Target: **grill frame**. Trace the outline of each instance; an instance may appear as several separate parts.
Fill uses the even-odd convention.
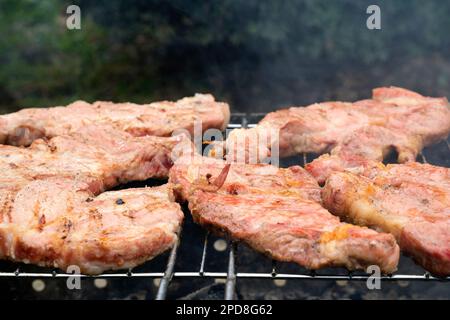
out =
[[[280,279],[287,280],[291,279],[304,280],[316,280],[335,281],[339,280],[360,281],[366,281],[372,276],[368,274],[361,275],[349,272],[345,275],[339,274],[324,275],[318,274],[314,271],[310,271],[306,273],[277,273],[277,261],[272,261],[272,271],[267,273],[259,272],[237,272],[236,265],[236,252],[240,244],[229,240],[228,251],[228,261],[226,271],[220,272],[209,272],[205,271],[205,265],[207,257],[207,250],[209,242],[210,232],[205,230],[203,240],[202,257],[198,271],[178,272],[175,271],[175,265],[179,248],[182,240],[182,230],[180,230],[178,240],[170,251],[165,270],[160,272],[133,272],[132,270],[110,273],[106,273],[94,276],[90,275],[62,273],[55,269],[51,272],[22,272],[19,264],[15,271],[8,272],[0,271],[0,278],[86,278],[90,279],[103,278],[107,279],[122,278],[134,278],[161,279],[156,296],[156,300],[162,300],[166,299],[168,288],[173,278],[202,278],[225,279],[225,287],[224,300],[231,300],[236,299],[236,282],[240,279]],[[380,277],[380,281],[423,281],[441,283],[446,283],[450,281],[450,277],[439,278],[432,275],[428,272],[424,270],[424,274],[400,274],[384,275]],[[261,118],[266,114],[258,113],[232,113],[231,118],[238,118],[240,123],[233,122],[229,124],[227,129],[245,128],[254,127],[258,121],[249,123],[248,118],[256,119]],[[425,155],[421,152],[420,157],[421,162],[428,163]],[[303,153],[303,165],[307,164],[307,156]],[[446,140],[448,150],[450,153],[450,142]]]

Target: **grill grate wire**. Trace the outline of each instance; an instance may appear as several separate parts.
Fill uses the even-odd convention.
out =
[[[257,272],[237,272],[235,262],[238,243],[230,241],[228,256],[228,264],[226,272],[209,272],[205,271],[205,265],[207,257],[207,250],[210,233],[206,230],[204,237],[201,262],[198,271],[180,272],[175,272],[175,265],[178,251],[181,241],[181,229],[178,240],[170,252],[164,272],[132,272],[132,269],[125,272],[106,273],[93,276],[89,275],[65,273],[54,270],[51,272],[29,272],[21,271],[20,265],[12,272],[0,272],[0,277],[33,278],[66,278],[70,277],[91,278],[122,278],[126,277],[143,278],[161,278],[157,293],[156,300],[165,300],[170,283],[173,278],[193,278],[197,277],[219,279],[225,279],[225,289],[224,300],[232,300],[236,298],[235,286],[238,279],[284,279],[322,280],[331,281],[342,280],[365,281],[371,277],[369,274],[355,275],[350,272],[346,275],[334,274],[321,275],[314,271],[310,271],[305,273],[277,273],[277,261],[272,260],[272,271],[267,273]],[[450,277],[440,278],[436,277],[425,271],[423,274],[400,274],[384,275],[379,278],[384,281],[427,281],[446,282],[450,281]],[[240,118],[240,123],[231,123],[227,129],[254,127],[256,124],[248,124],[248,114],[236,113],[231,116],[235,118]],[[420,157],[421,162],[428,163],[425,155],[421,152]],[[303,153],[303,165],[307,165],[307,156]],[[250,114],[250,116],[257,117],[262,117],[262,114]],[[446,141],[448,151],[450,151],[450,143]]]

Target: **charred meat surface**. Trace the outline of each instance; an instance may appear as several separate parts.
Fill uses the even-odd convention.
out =
[[[338,217],[334,216],[320,205],[320,188],[314,179],[303,168],[296,166],[284,169],[262,164],[235,164],[227,165],[224,161],[211,158],[193,157],[184,157],[177,160],[170,172],[170,181],[179,197],[189,202],[189,207],[196,222],[215,232],[228,235],[237,240],[243,241],[256,250],[278,260],[298,263],[306,268],[315,269],[331,266],[344,266],[350,269],[364,268],[370,265],[378,265],[385,273],[393,272],[396,268],[399,257],[399,249],[393,236],[368,229],[340,222]],[[223,174],[225,170],[229,170],[224,180]]]
[[[228,124],[230,113],[228,104],[216,101],[212,95],[206,94],[198,94],[192,97],[183,98],[175,102],[164,101],[141,105],[130,103],[116,103],[100,101],[91,104],[83,101],[77,101],[65,107],[39,108],[31,108],[0,116],[0,143],[26,146],[31,144],[35,139],[44,137],[49,138],[72,133],[87,125],[110,125],[119,130],[127,132],[134,136],[152,135],[157,136],[168,136],[180,129],[186,129],[192,134],[195,123],[199,123],[203,131],[211,128],[224,129]]]
[[[445,276],[450,274],[450,169],[426,164],[414,163],[385,165],[379,164],[368,167],[361,176],[346,172],[335,173],[330,176],[322,192],[324,206],[334,213],[356,224],[373,227],[381,231],[389,232],[395,236],[401,248],[426,269],[435,274]]]
[[[372,99],[359,101],[354,103],[340,102],[327,102],[314,104],[306,107],[294,107],[270,113],[254,128],[233,130],[225,143],[216,143],[217,148],[212,149],[214,155],[226,145],[226,154],[235,156],[240,147],[248,160],[247,153],[258,152],[258,159],[271,154],[271,145],[278,145],[280,157],[304,153],[327,154],[320,157],[308,165],[307,169],[320,183],[324,182],[330,173],[348,168],[359,168],[365,165],[368,160],[381,161],[392,149],[398,152],[399,163],[414,161],[422,148],[447,137],[450,131],[450,110],[447,98],[429,98],[405,89],[390,87],[374,89]]]

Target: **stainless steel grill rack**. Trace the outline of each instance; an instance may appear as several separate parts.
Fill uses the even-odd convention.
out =
[[[166,266],[165,271],[157,272],[134,272],[131,270],[124,272],[106,273],[94,276],[72,274],[66,273],[62,273],[57,270],[50,272],[32,272],[22,271],[20,265],[15,271],[5,272],[0,271],[0,278],[8,277],[15,278],[66,278],[70,277],[91,278],[134,278],[161,279],[156,296],[156,300],[164,300],[167,295],[167,291],[173,278],[202,278],[225,279],[225,289],[224,300],[232,300],[236,298],[235,290],[236,282],[240,279],[278,279],[319,280],[334,281],[339,280],[366,281],[372,275],[366,274],[356,274],[349,272],[346,274],[323,274],[313,271],[302,273],[281,273],[277,272],[277,262],[273,261],[271,272],[264,273],[260,272],[239,272],[235,265],[236,254],[239,244],[234,242],[230,242],[228,248],[228,262],[226,271],[220,272],[209,272],[205,270],[210,233],[206,230],[203,239],[203,245],[201,261],[198,270],[194,270],[186,272],[179,272],[175,271],[175,265],[182,237],[182,233],[180,230],[180,236],[175,246],[171,249]],[[423,281],[446,282],[450,281],[450,277],[442,278],[435,277],[425,271],[420,274],[398,274],[386,275],[379,277],[383,281]],[[236,113],[232,115],[232,122],[228,128],[231,129],[247,127],[253,127],[264,114],[250,114]],[[420,158],[424,164],[428,162],[424,153]],[[307,156],[303,154],[303,165],[307,164]],[[447,150],[445,151],[450,152],[450,143],[446,140]],[[434,164],[445,166],[449,164],[435,163]],[[254,120],[249,123],[249,119]]]

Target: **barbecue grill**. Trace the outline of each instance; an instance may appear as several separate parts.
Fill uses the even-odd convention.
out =
[[[14,266],[11,271],[0,270],[0,278],[12,278],[18,281],[22,278],[62,278],[75,277],[96,279],[101,278],[133,278],[148,281],[152,279],[160,279],[156,297],[157,301],[166,299],[172,279],[190,279],[194,278],[211,279],[219,279],[225,282],[223,298],[227,300],[236,299],[236,283],[242,279],[254,280],[258,279],[287,280],[292,279],[321,281],[336,281],[340,280],[355,281],[366,281],[371,275],[361,272],[350,272],[343,269],[330,269],[311,271],[294,266],[295,272],[286,272],[279,266],[284,264],[272,260],[270,269],[266,272],[240,272],[236,262],[238,258],[237,252],[242,245],[229,240],[226,262],[221,271],[208,271],[207,264],[208,260],[213,258],[209,257],[208,250],[211,246],[211,235],[208,231],[204,231],[201,250],[201,258],[198,265],[187,271],[177,271],[177,256],[180,252],[180,246],[187,231],[181,230],[178,241],[169,253],[165,264],[160,271],[146,270],[147,266],[151,266],[155,261],[149,262],[132,270],[106,273],[95,276],[68,274],[55,270],[20,264],[10,264],[9,267]],[[394,274],[381,276],[380,281],[413,281],[432,282],[442,285],[447,285],[450,277],[442,278],[435,277],[405,257],[401,257],[400,265],[409,265],[409,269],[413,269],[414,273],[399,272]],[[419,157],[419,161],[447,167],[450,165],[448,155],[450,151],[449,141],[445,141],[425,149]],[[233,113],[228,129],[253,127],[265,114],[257,114]],[[280,159],[280,166],[287,166],[299,163],[299,156],[287,159]],[[303,154],[303,165],[312,160],[315,156]],[[255,265],[247,265],[245,269],[256,270]],[[138,186],[136,182],[119,188]],[[158,183],[154,181],[147,181],[143,184],[148,185]],[[192,225],[191,218],[186,219]],[[201,248],[195,248],[198,252]]]

